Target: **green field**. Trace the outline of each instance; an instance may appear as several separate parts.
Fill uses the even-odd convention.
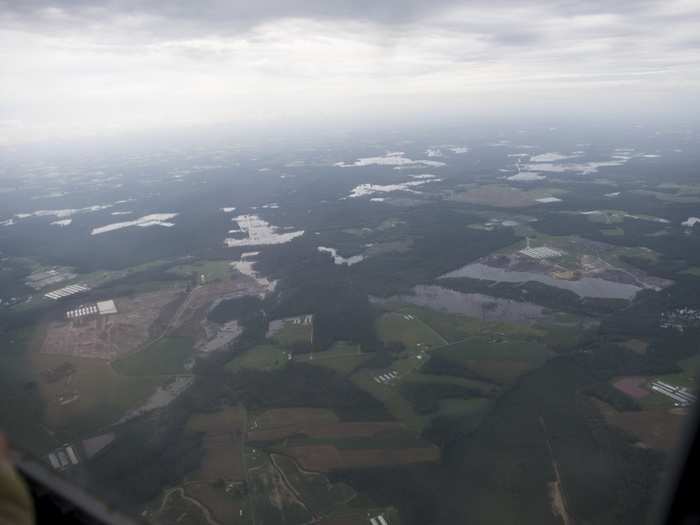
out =
[[[380,337],[383,341],[388,342],[400,341],[409,349],[427,349],[445,345],[448,341],[430,326],[424,322],[417,316],[407,313],[393,312],[389,312],[382,315],[377,323],[377,330]]]
[[[364,390],[383,403],[389,412],[397,419],[403,422],[415,431],[418,432],[422,431],[426,423],[426,418],[418,415],[413,409],[411,403],[402,397],[398,389],[394,386],[389,386],[375,382],[373,378],[375,374],[368,370],[360,370],[351,376],[351,380],[355,385]]]
[[[472,416],[480,416],[486,413],[490,403],[489,399],[481,398],[473,398],[469,399],[444,399],[439,402],[440,409],[434,416],[459,416],[463,417]]]
[[[625,232],[622,228],[617,227],[617,228],[602,229],[601,232],[603,235],[613,237],[619,237],[624,236]]]
[[[107,361],[98,359],[34,353],[31,357],[36,380],[39,386],[39,392],[45,404],[44,422],[49,428],[61,432],[61,437],[67,439],[79,437],[115,422],[128,410],[134,408],[144,401],[166,378],[155,376],[137,375],[129,376],[118,373]],[[69,380],[61,380],[51,383],[46,381],[41,375],[42,371],[59,366],[69,362],[75,369]],[[75,402],[64,404],[60,403],[60,396],[70,392],[76,393],[79,397]]]
[[[696,266],[692,266],[682,272],[681,273],[685,275],[690,275],[694,277],[700,277],[700,267]]]
[[[193,354],[193,344],[191,339],[187,337],[165,337],[160,339],[141,351],[133,353],[125,357],[116,360],[111,364],[117,372],[126,375],[141,375],[145,376],[158,375],[171,375],[185,373],[184,363]]]
[[[230,262],[217,260],[213,261],[209,260],[204,260],[186,264],[175,266],[168,271],[187,278],[193,274],[197,274],[197,280],[198,284],[202,284],[213,281],[225,279],[230,277],[232,273]],[[202,276],[204,276],[202,283]]]
[[[226,364],[226,368],[234,372],[244,369],[269,370],[279,369],[285,367],[288,362],[288,353],[284,350],[276,346],[267,344],[259,345],[244,353],[236,357]]]
[[[313,332],[313,324],[297,324],[291,321],[287,321],[281,329],[274,334],[270,339],[282,346],[288,347],[293,345],[296,343],[311,343]]]
[[[523,337],[536,338],[543,337],[547,332],[541,328],[533,327],[523,324],[508,323],[485,321],[461,315],[448,313],[411,305],[397,306],[396,311],[401,314],[409,314],[421,320],[430,327],[448,342],[455,342],[471,336],[494,333],[501,333],[513,337]]]
[[[699,354],[692,357],[679,361],[678,366],[683,369],[681,372],[659,376],[658,379],[673,385],[684,387],[691,389],[697,389],[697,383],[698,373],[700,370],[700,354]]]
[[[533,362],[539,364],[543,363],[551,354],[545,345],[541,342],[518,339],[512,339],[496,336],[475,336],[437,350],[441,356],[457,361],[488,360],[512,360]]]
[[[343,341],[338,341],[327,351],[304,354],[295,355],[294,361],[301,362],[334,370],[344,375],[351,373],[359,366],[370,358],[372,354],[361,353],[359,345]]]
[[[414,383],[445,384],[459,385],[479,391],[482,395],[487,396],[495,394],[497,390],[492,384],[482,381],[453,376],[441,375],[419,373],[415,373],[404,379],[404,381]]]

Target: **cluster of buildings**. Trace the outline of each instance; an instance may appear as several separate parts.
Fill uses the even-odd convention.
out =
[[[659,380],[652,382],[650,388],[656,392],[671,398],[675,401],[677,406],[686,407],[696,402],[696,396],[685,388],[672,385]]]
[[[692,308],[684,307],[667,312],[662,313],[660,325],[663,328],[669,328],[674,329],[682,333],[686,327],[700,324],[700,311]]]
[[[519,253],[531,258],[539,260],[551,258],[555,258],[564,255],[564,253],[558,250],[544,246],[534,248],[530,246],[530,240],[528,237],[526,240],[526,247],[518,252]]]
[[[64,287],[49,293],[44,294],[44,296],[50,299],[56,300],[73,295],[79,293],[88,291],[90,289],[87,285],[80,283]]]
[[[74,445],[66,444],[48,454],[48,459],[51,466],[56,470],[64,470],[78,464],[80,460],[73,446]]]
[[[77,442],[73,444],[67,443],[55,449],[46,456],[48,462],[54,470],[63,471],[73,467],[79,464],[84,460],[89,460],[107,448],[115,439],[115,433],[107,433],[87,438],[81,442]]]
[[[385,374],[379,375],[374,377],[375,382],[382,384],[388,384],[395,380],[398,376],[398,372],[394,370]]]
[[[77,274],[64,270],[56,268],[30,274],[24,283],[35,290],[39,290],[47,286],[71,279],[75,278]]]
[[[117,314],[117,309],[113,300],[109,300],[80,306],[73,310],[66,311],[66,319],[77,319],[83,317],[94,315],[100,315]]]

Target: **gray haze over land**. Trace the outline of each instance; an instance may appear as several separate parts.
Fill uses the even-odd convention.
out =
[[[255,1],[152,2],[136,1],[29,1],[0,1],[0,144],[147,129],[165,129],[194,124],[233,123],[243,125],[301,121],[351,122],[395,117],[460,114],[480,116],[520,111],[532,114],[562,112],[586,115],[692,112],[700,105],[700,3],[689,0],[633,2],[539,2],[365,1]]]

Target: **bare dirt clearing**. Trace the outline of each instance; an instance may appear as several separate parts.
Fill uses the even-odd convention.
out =
[[[168,289],[160,291],[142,294],[131,297],[122,297],[115,300],[118,313],[114,314],[93,316],[67,321],[58,321],[49,323],[41,350],[43,354],[56,354],[106,359],[110,360],[137,350],[158,332],[158,327],[161,311],[169,304],[178,300],[182,292],[178,289]]]

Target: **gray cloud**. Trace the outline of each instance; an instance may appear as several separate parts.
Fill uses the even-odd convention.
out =
[[[309,108],[325,115],[351,115],[354,119],[393,109],[398,115],[406,111],[481,111],[540,104],[550,109],[592,106],[598,111],[652,107],[660,111],[675,104],[696,109],[700,104],[688,103],[700,89],[700,6],[696,0],[489,1],[419,0],[173,0],[165,3],[140,0],[0,0],[0,144],[22,136],[144,126],[167,126],[185,122],[309,118]]]

